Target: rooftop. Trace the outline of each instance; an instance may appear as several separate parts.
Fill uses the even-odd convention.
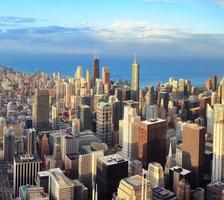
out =
[[[100,161],[106,165],[109,166],[107,165],[112,165],[117,164],[123,162],[127,162],[127,160],[125,158],[118,154],[112,154],[114,155],[103,156],[105,157],[100,157],[99,160]]]

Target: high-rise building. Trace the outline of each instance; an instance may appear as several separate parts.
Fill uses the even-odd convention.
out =
[[[118,186],[121,179],[128,177],[128,161],[124,158],[121,156],[117,154],[113,154],[113,155],[106,156],[98,158],[97,163],[97,171],[96,182],[97,186],[98,200],[111,200],[112,198],[113,193],[117,191]]]
[[[40,159],[36,154],[35,156],[24,154],[26,155],[19,156],[15,156],[14,161],[13,170],[14,168],[13,179],[13,188],[14,196],[17,197],[18,197],[19,193],[19,188],[20,186],[29,184],[32,185],[35,183],[35,178],[37,177],[37,173],[41,170],[41,165],[42,161]]]
[[[36,132],[34,128],[30,128],[32,129],[27,129],[25,130],[26,142],[26,153],[29,155],[35,155],[36,153]]]
[[[208,104],[207,103],[206,115],[207,121],[206,119],[207,123],[207,132],[213,134],[214,128],[215,113],[213,108]]]
[[[73,181],[64,175],[62,171],[58,168],[53,169],[49,170],[50,172],[50,195],[51,199],[56,200],[74,200],[74,185]]]
[[[110,68],[106,67],[103,67],[102,70],[102,76],[103,84],[109,84],[110,82]]]
[[[150,183],[147,179],[138,175],[136,175],[129,177],[125,178],[120,181],[117,193],[117,199],[120,200],[124,199],[127,200],[138,200],[136,199],[143,200],[152,200],[152,191]]]
[[[113,136],[112,129],[112,104],[108,102],[104,101],[100,101],[98,104],[96,114],[96,136],[108,145],[111,146],[113,143],[113,139],[112,141]]]
[[[224,121],[218,121],[220,122],[215,122],[214,126],[213,145],[213,154],[212,171],[212,181],[223,181],[224,179],[224,141]]]
[[[148,178],[150,182],[152,188],[160,187],[164,187],[164,177],[163,168],[160,163],[154,162],[150,163],[149,162],[148,169]]]
[[[13,161],[15,151],[14,147],[15,143],[14,145],[15,139],[15,135],[11,127],[10,129],[6,129],[6,133],[4,134],[3,143],[4,159],[6,161]]]
[[[190,185],[194,188],[198,187],[203,185],[203,178],[204,162],[205,142],[205,128],[196,124],[190,123],[188,123],[184,125],[183,130],[183,160],[182,166],[192,172],[192,177],[190,183]]]
[[[34,127],[35,127],[36,131],[45,131],[49,130],[49,114],[50,110],[49,99],[49,91],[47,90],[36,90],[35,92],[33,104],[32,111]]]
[[[52,128],[53,130],[57,130],[58,128],[58,107],[56,106],[52,106]]]
[[[95,87],[96,79],[98,79],[100,78],[100,69],[99,62],[99,58],[96,54],[96,56],[94,56],[93,65],[93,84]]]
[[[80,133],[80,119],[76,118],[72,119],[72,134],[75,135],[79,135]]]
[[[6,119],[4,117],[0,117],[0,137],[1,139],[4,138],[4,131],[7,124],[6,123]]]
[[[182,168],[178,166],[173,166],[175,167],[170,168],[169,177],[170,175],[169,184],[169,189],[175,193],[177,194],[177,188],[180,180],[184,179],[188,181],[190,180],[191,176],[191,172],[189,170]]]
[[[91,88],[91,78],[90,69],[87,69],[86,72],[86,76],[87,86],[87,90],[90,90]]]
[[[138,129],[138,157],[142,162],[145,169],[147,168],[149,163],[152,162],[156,162],[160,163],[163,167],[165,166],[166,158],[166,129],[167,125],[165,120],[157,118],[158,119],[153,119],[140,122]]]
[[[215,122],[220,122],[218,121],[224,120],[224,104],[216,104],[214,105],[215,119],[214,118]]]
[[[135,106],[137,102],[127,101],[125,102],[124,111],[124,116],[122,121],[123,125],[122,134],[123,137],[122,142],[123,142],[122,149],[123,156],[129,160],[133,160],[137,159],[138,149],[137,145],[138,143],[138,133],[137,135],[138,130],[138,126],[141,121],[141,117],[137,115],[137,112]]]
[[[80,130],[83,131],[89,129],[91,130],[92,128],[92,115],[91,108],[89,106],[81,104],[80,106],[79,104],[78,111],[78,116],[80,120]]]
[[[137,62],[136,55],[133,63],[132,66],[132,77],[131,88],[136,91],[139,91],[139,63]]]

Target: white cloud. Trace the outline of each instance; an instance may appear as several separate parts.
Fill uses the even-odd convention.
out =
[[[185,3],[189,0],[144,0],[145,2],[154,3],[168,3],[166,4],[173,3],[179,3],[177,4],[181,3]]]

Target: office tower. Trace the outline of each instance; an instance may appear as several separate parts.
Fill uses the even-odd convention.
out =
[[[80,154],[78,153],[70,153],[65,155],[64,168],[66,172],[66,176],[72,179],[78,178],[78,170],[79,158]]]
[[[110,84],[110,68],[106,67],[103,67],[102,70],[102,76],[103,84]]]
[[[220,122],[218,121],[224,120],[224,104],[215,104],[214,106],[215,118],[215,122]]]
[[[36,181],[36,185],[39,187],[42,187],[43,188],[45,193],[48,193],[49,189],[50,175],[51,174],[47,171],[41,171],[37,173]]]
[[[74,200],[74,185],[73,181],[64,175],[62,171],[58,168],[56,168],[50,170],[50,195],[51,199],[56,200]]]
[[[76,118],[72,119],[72,134],[75,135],[79,135],[80,133],[80,119]]]
[[[4,130],[7,124],[6,123],[6,119],[4,117],[0,117],[0,137],[1,139],[4,138]]]
[[[147,120],[154,119],[158,118],[158,106],[156,105],[146,105],[145,108],[145,119]]]
[[[41,165],[42,161],[40,159],[37,155],[33,156],[34,155],[30,155],[24,154],[26,155],[19,156],[15,156],[14,161],[13,170],[14,168],[13,177],[13,187],[14,197],[18,197],[19,193],[19,188],[20,186],[29,184],[32,185],[35,183],[35,179],[37,175],[37,174],[41,169]]]
[[[87,86],[87,90],[90,90],[91,88],[91,78],[90,69],[87,69],[86,72],[86,78]]]
[[[83,185],[84,184],[79,181],[80,180],[75,179],[74,181],[73,179],[74,187],[74,200],[88,200],[88,188]]]
[[[89,129],[91,130],[92,128],[92,117],[91,108],[89,106],[81,104],[80,106],[79,104],[78,111],[78,117],[80,120],[80,131],[83,131]]]
[[[109,146],[112,146],[113,143],[112,138],[113,133],[112,132],[112,104],[108,102],[104,101],[102,101],[98,103],[96,117],[96,136],[104,142]]]
[[[21,138],[17,140],[16,143],[16,155],[21,155],[25,153],[25,149],[24,145],[25,141],[24,143],[24,138]]]
[[[144,121],[140,122],[138,129],[138,139],[139,137],[138,144],[138,157],[142,162],[145,169],[147,168],[149,163],[152,162],[159,162],[163,167],[165,166],[166,158],[166,121],[162,119],[157,118],[152,120]]]
[[[153,200],[160,200],[164,199],[169,200],[178,200],[175,194],[172,192],[162,187],[155,187],[157,188],[153,188],[152,191],[153,196]]]
[[[138,133],[137,135],[138,130],[138,126],[141,121],[141,117],[137,115],[136,108],[135,109],[136,103],[137,102],[127,101],[125,102],[124,111],[124,116],[122,121],[123,125],[123,129],[122,133],[123,137],[122,142],[123,142],[122,147],[122,152],[123,156],[129,160],[136,160],[137,158],[138,150],[137,146],[138,138]]]
[[[217,92],[212,92],[211,99],[211,106],[213,106],[218,103],[218,96]]]
[[[79,160],[78,169],[79,180],[89,189],[89,196],[95,195],[95,187],[96,178],[97,170],[97,159],[104,156],[104,152],[101,150],[97,151],[95,151],[89,152],[85,154],[79,156]]]
[[[70,107],[71,97],[72,96],[74,95],[74,91],[75,89],[73,84],[71,83],[65,83],[66,87],[65,103],[65,104],[68,109]]]
[[[206,81],[206,89],[209,90],[216,91],[217,89],[217,76],[211,76],[209,80]]]
[[[14,149],[15,135],[11,127],[10,129],[6,129],[6,132],[3,139],[3,143],[4,159],[6,161],[11,161],[9,162],[13,161],[15,151]]]
[[[81,66],[77,66],[75,74],[75,79],[81,79],[82,77],[82,67]]]
[[[113,193],[116,192],[120,182],[122,178],[124,178],[128,177],[128,161],[124,158],[121,156],[117,154],[113,154],[113,155],[106,156],[98,158],[97,163],[97,169],[96,182],[97,186],[98,200],[111,200],[112,198]]]
[[[152,200],[152,192],[149,180],[148,180],[145,178],[138,175],[136,175],[134,176],[128,177],[121,180],[117,191],[117,198],[119,199],[132,200],[136,199],[143,200]]]
[[[154,87],[153,86],[149,87],[149,88],[145,96],[145,104],[148,105],[153,105],[154,103]]]
[[[109,100],[112,104],[112,117],[113,127],[114,131],[118,131],[119,129],[119,120],[123,119],[122,118],[122,102],[118,101],[117,97],[115,101],[111,101],[109,98]]]
[[[132,160],[129,164],[129,175],[132,176],[137,175],[141,175],[142,173],[142,165],[141,161],[137,160]]]
[[[93,63],[93,85],[95,86],[96,79],[99,79],[100,77],[100,69],[99,62],[99,58],[96,54],[96,56],[94,56]]]
[[[185,86],[185,80],[184,79],[180,79],[179,82],[179,90],[178,88],[179,94],[180,92],[183,96],[185,93],[185,89],[186,91]]]
[[[224,179],[224,148],[223,150],[224,142],[224,121],[218,121],[220,122],[215,122],[214,127],[213,144],[213,154],[212,171],[212,181],[223,181]]]
[[[208,104],[207,105],[206,117],[207,119],[206,118],[207,124],[207,133],[209,133],[213,134],[214,127],[215,113],[213,108]]]
[[[93,110],[93,106],[94,102],[93,103],[94,97],[90,95],[84,95],[86,96],[81,96],[81,104],[87,105],[90,106],[91,110]]]
[[[169,95],[166,89],[161,89],[158,93],[158,95],[157,104],[159,108],[164,108],[166,110],[168,109]]]
[[[139,63],[137,62],[136,55],[133,63],[132,66],[132,79],[131,86],[132,90],[134,90],[138,92],[139,90]]]
[[[203,185],[204,167],[204,162],[205,142],[205,128],[196,124],[190,123],[188,123],[184,125],[183,130],[183,161],[182,166],[192,172],[192,178],[190,182],[190,185],[194,188],[198,187]]]
[[[199,97],[200,105],[199,103],[200,109],[200,116],[204,118],[202,119],[206,119],[206,110],[207,104],[211,105],[211,97]]]
[[[29,129],[25,130],[26,144],[26,153],[29,155],[35,155],[36,153],[36,132],[34,128]]]
[[[56,106],[52,106],[52,128],[53,130],[57,130],[58,128],[58,107]]]
[[[164,177],[163,168],[160,163],[152,162],[153,163],[149,163],[148,168],[148,178],[150,182],[152,188],[160,187],[164,187]]]
[[[68,134],[60,136],[62,137],[61,144],[61,150],[62,160],[64,163],[65,159],[66,154],[70,154],[77,153],[78,151],[78,143],[76,137],[73,135]]]
[[[42,161],[44,161],[45,157],[46,156],[50,154],[50,150],[48,140],[48,138],[46,134],[44,134],[41,139],[40,145],[41,149],[40,147],[40,153]]]
[[[95,83],[96,93],[98,95],[103,95],[104,93],[104,88],[103,81],[100,79],[96,79]]]
[[[188,181],[188,183],[191,178],[191,172],[189,170],[182,168],[178,166],[173,166],[175,167],[170,168],[169,176],[170,176],[169,184],[170,188],[169,189],[175,193],[177,194],[177,187],[180,180],[184,179]]]
[[[188,180],[182,179],[182,181],[181,179],[177,185],[177,196],[178,200],[191,200],[191,188],[188,182],[186,181]]]
[[[50,110],[49,101],[49,91],[47,90],[36,90],[35,92],[33,104],[32,111],[33,117],[32,115],[33,119],[34,126],[37,132],[42,131],[49,130],[49,114]]]
[[[207,185],[206,190],[206,200],[223,200],[224,198],[224,184],[223,182],[219,182],[215,181],[216,182],[213,182]]]
[[[28,200],[32,199],[45,200],[49,200],[49,195],[45,193],[43,188],[41,187],[34,186],[30,185],[22,185],[24,186],[20,186],[19,191],[19,196],[21,200]]]
[[[59,81],[61,82],[56,82],[55,88],[56,92],[56,102],[58,102],[62,100],[64,100],[64,98],[66,95],[66,83],[64,82]]]

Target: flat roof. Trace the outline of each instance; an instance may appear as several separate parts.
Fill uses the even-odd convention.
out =
[[[114,155],[103,156],[105,157],[100,157],[99,160],[100,161],[106,165],[107,165],[107,166],[116,164],[124,162],[127,162],[127,160],[122,156],[118,154],[112,154]]]
[[[166,122],[166,120],[159,118],[155,119],[145,120],[141,122],[147,125],[154,124],[162,122]]]

